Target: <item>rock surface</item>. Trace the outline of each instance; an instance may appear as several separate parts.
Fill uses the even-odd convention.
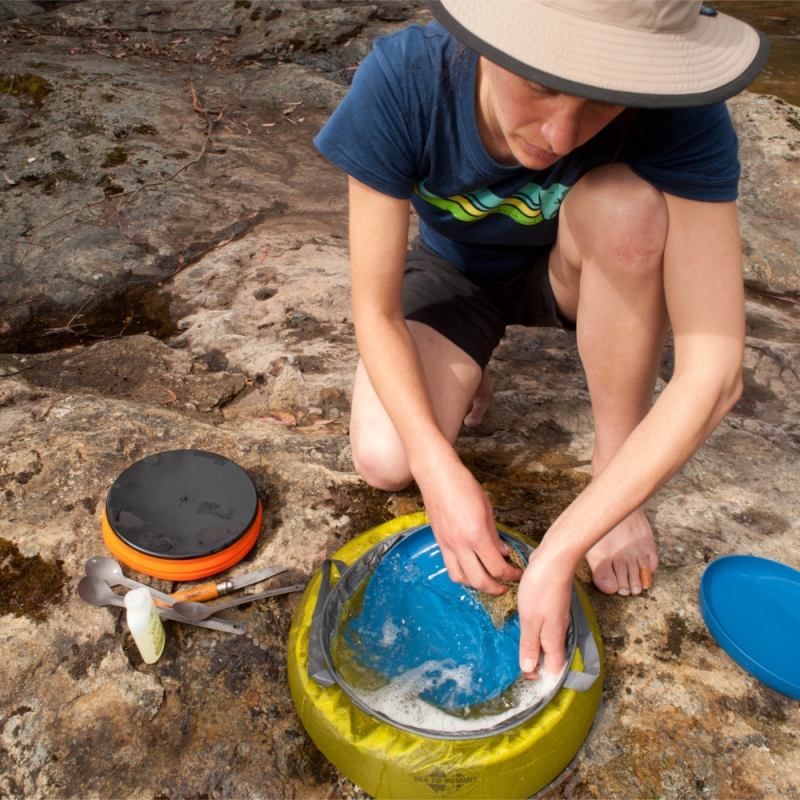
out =
[[[288,696],[284,650],[296,594],[225,612],[250,627],[246,638],[167,623],[167,651],[153,667],[143,664],[118,610],[86,606],[73,591],[88,557],[105,553],[100,522],[109,485],[130,463],[163,450],[193,448],[216,452],[238,462],[254,480],[266,514],[258,545],[234,574],[275,562],[290,567],[274,584],[303,582],[348,538],[421,505],[414,489],[391,496],[368,489],[353,471],[347,439],[350,390],[357,357],[349,308],[344,178],[314,151],[311,139],[346,91],[347,82],[375,36],[428,17],[422,3],[98,2],[69,3],[27,19],[4,22],[0,75],[0,170],[4,178],[0,261],[0,640],[4,657],[0,663],[0,795],[14,797],[363,797],[308,740]],[[800,432],[800,263],[797,256],[799,110],[774,98],[744,94],[730,102],[742,145],[743,174],[740,204],[748,297],[746,389],[738,405],[689,464],[647,504],[663,558],[653,589],[640,599],[606,598],[592,588],[586,566],[578,572],[600,620],[606,650],[605,698],[594,730],[575,762],[543,797],[797,797],[800,793],[799,704],[763,686],[736,666],[707,633],[696,595],[705,565],[724,554],[752,553],[798,567]],[[514,330],[504,339],[491,365],[497,397],[483,424],[460,439],[458,451],[489,492],[499,520],[537,539],[588,480],[593,421],[573,335],[555,330]],[[672,370],[667,350],[659,389]]]

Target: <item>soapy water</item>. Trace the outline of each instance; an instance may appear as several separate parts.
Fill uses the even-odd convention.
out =
[[[538,668],[538,679],[528,679],[521,676],[492,704],[480,704],[482,713],[470,714],[468,708],[457,715],[425,701],[421,696],[434,690],[442,683],[453,681],[466,691],[470,690],[473,680],[472,670],[467,666],[457,666],[453,663],[429,661],[396,677],[377,690],[367,690],[362,687],[350,686],[351,690],[366,707],[401,726],[438,733],[453,734],[473,732],[500,725],[507,720],[535,707],[554,693],[569,666],[565,664],[561,672],[555,675],[546,672],[541,661]]]

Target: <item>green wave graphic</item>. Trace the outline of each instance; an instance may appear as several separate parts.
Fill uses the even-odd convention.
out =
[[[529,183],[509,198],[502,198],[485,188],[470,193],[443,198],[426,189],[427,177],[414,185],[414,192],[428,203],[449,213],[458,220],[465,222],[476,222],[494,213],[504,214],[520,225],[533,225],[556,215],[563,199],[570,187],[556,184],[545,189],[535,183]]]

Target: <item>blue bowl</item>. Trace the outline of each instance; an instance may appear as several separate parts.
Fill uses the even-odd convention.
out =
[[[519,675],[519,653],[520,623],[516,613],[497,631],[486,611],[472,592],[449,578],[438,544],[429,525],[409,534],[389,551],[375,569],[365,593],[362,613],[350,622],[344,633],[345,639],[356,657],[363,665],[390,678],[422,668],[428,687],[418,695],[428,702],[446,710],[459,711],[499,696]],[[519,551],[517,545],[504,536],[507,543]]]

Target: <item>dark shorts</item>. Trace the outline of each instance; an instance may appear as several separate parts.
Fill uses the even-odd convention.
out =
[[[437,255],[416,238],[407,255],[402,297],[405,319],[425,323],[462,349],[483,368],[488,364],[492,353],[503,337],[507,326],[515,324],[530,327],[575,328],[570,322],[561,318],[557,310],[548,274],[549,247],[542,248],[530,269],[501,278],[467,276]]]

